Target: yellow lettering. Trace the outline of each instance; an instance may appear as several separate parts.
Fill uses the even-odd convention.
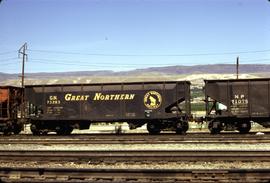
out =
[[[71,98],[71,102],[72,101],[76,100],[76,96],[73,95]]]
[[[93,99],[94,100],[107,100],[105,101],[110,100],[133,100],[135,96],[135,94],[108,94],[104,95],[101,93],[95,93],[95,95]],[[82,100],[82,99],[83,98],[79,99]],[[88,95],[87,98],[89,97]]]
[[[92,100],[99,100],[101,93],[96,93],[94,99]]]
[[[126,94],[121,94],[120,96],[120,100],[123,100],[125,95]]]
[[[113,95],[110,95],[110,100],[113,100],[115,96],[116,95],[111,94]]]
[[[65,100],[68,101],[72,100],[71,99],[72,94],[66,94],[65,96]]]
[[[114,100],[119,100],[120,95],[118,94],[116,95],[115,96]]]
[[[130,98],[128,99],[133,100],[135,96],[135,95],[136,94],[130,94]]]
[[[125,95],[125,100],[129,100],[130,99],[130,95],[128,94]]]
[[[100,98],[102,100],[104,100],[105,96],[104,98],[104,95],[101,95]]]
[[[66,94],[65,96],[65,100],[68,101],[86,101],[89,97],[89,95],[78,95]]]

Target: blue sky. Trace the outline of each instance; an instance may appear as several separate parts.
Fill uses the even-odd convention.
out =
[[[236,57],[240,56],[240,63],[245,64],[257,63],[270,64],[270,2],[266,0],[56,0],[3,0],[0,4],[0,61],[1,65],[0,72],[17,73],[21,71],[21,60],[17,58],[17,51],[26,41],[28,45],[28,61],[26,65],[26,72],[51,72],[74,71],[103,70],[130,70],[140,68],[180,65],[214,64],[219,63],[224,64],[235,63]]]

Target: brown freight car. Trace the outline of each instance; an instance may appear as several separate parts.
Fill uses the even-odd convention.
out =
[[[54,131],[60,134],[70,134],[74,128],[83,129],[89,129],[90,123],[101,122],[127,122],[131,130],[146,124],[149,133],[158,134],[162,130],[168,129],[176,131],[178,133],[185,133],[188,129],[188,119],[191,113],[190,108],[190,81],[170,81],[168,82],[144,82],[122,83],[81,84],[55,85],[31,85],[25,87],[25,99],[28,105],[29,117],[31,124],[31,129],[34,134],[39,134]]]
[[[256,122],[260,124],[265,127],[270,127],[270,78],[262,78],[260,79],[249,79],[227,80],[205,80],[205,91],[206,113],[206,119],[209,123],[209,130],[213,133],[218,133],[222,130],[237,130],[241,133],[248,133],[251,127],[251,122]]]
[[[1,86],[0,89],[0,132],[3,132],[4,134],[8,134],[12,133],[17,134],[22,130],[23,126],[23,121],[21,117],[21,112],[22,94],[22,89],[17,87],[9,86]]]

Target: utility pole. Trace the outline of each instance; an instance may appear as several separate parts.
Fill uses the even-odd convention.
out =
[[[25,93],[24,88],[25,88],[24,83],[25,73],[24,75],[25,66],[25,62],[27,59],[26,48],[27,50],[27,43],[24,43],[24,45],[20,47],[19,51],[18,49],[18,56],[20,59],[22,55],[22,67],[21,84],[21,89],[22,87],[21,96],[21,116],[20,116],[22,120],[22,123],[25,116],[25,110],[24,95],[24,91]],[[25,126],[24,124],[24,128],[25,130]]]
[[[23,47],[22,45],[21,47],[18,51],[18,55],[19,59],[22,54],[22,68],[21,83],[21,87],[24,88],[24,80],[25,76],[24,74],[25,66],[25,62],[27,59],[26,48],[27,50],[27,43],[24,43]]]
[[[239,55],[236,60],[236,74],[238,80],[239,78]]]

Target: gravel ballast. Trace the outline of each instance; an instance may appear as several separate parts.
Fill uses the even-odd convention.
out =
[[[270,144],[265,143],[257,144],[232,144],[234,143],[228,144],[205,144],[202,143],[198,144],[91,144],[87,145],[81,144],[71,144],[67,145],[67,144],[63,145],[59,144],[49,145],[24,144],[9,144],[0,146],[0,150],[66,150],[83,150],[81,151],[90,150],[127,150],[251,150],[270,151]]]

